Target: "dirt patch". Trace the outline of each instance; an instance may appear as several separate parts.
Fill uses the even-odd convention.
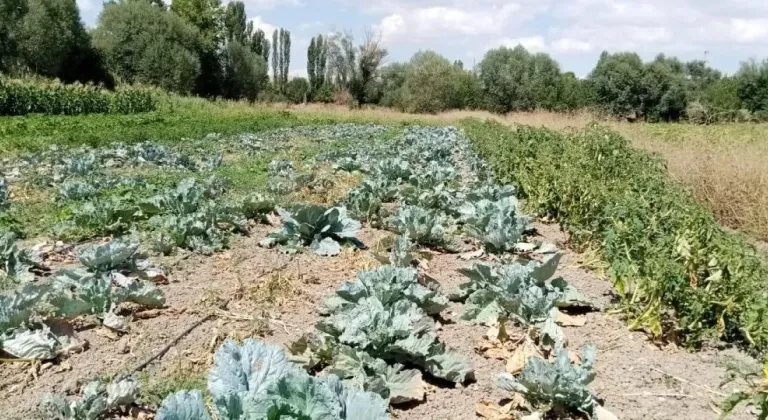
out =
[[[94,377],[106,377],[128,371],[158,351],[190,325],[212,311],[218,314],[216,318],[203,324],[182,339],[165,355],[146,368],[150,376],[162,376],[179,364],[190,366],[195,372],[205,372],[212,362],[212,354],[223,339],[259,336],[272,343],[286,344],[315,328],[317,306],[343,282],[353,278],[359,270],[373,267],[377,263],[366,252],[347,249],[340,257],[324,258],[308,253],[292,256],[258,247],[257,242],[272,229],[261,225],[248,237],[237,238],[229,251],[210,257],[193,255],[179,263],[169,276],[170,284],[161,286],[167,296],[168,308],[152,319],[134,319],[130,333],[117,337],[96,326],[79,332],[91,344],[89,349],[56,364],[31,366],[23,363],[0,364],[0,390],[6,398],[0,403],[0,419],[32,419],[41,396],[49,391],[76,395],[82,383]],[[590,388],[621,419],[716,419],[715,404],[723,400],[718,385],[725,376],[724,363],[730,359],[750,362],[748,357],[733,351],[691,353],[677,348],[659,348],[640,332],[630,332],[619,318],[604,311],[587,314],[586,326],[565,328],[571,348],[577,349],[589,341],[598,347],[597,378]],[[466,419],[475,417],[475,404],[482,400],[497,402],[509,395],[494,386],[495,375],[504,371],[504,361],[484,358],[474,350],[485,334],[486,328],[459,320],[462,305],[453,303],[445,313],[439,328],[440,340],[469,358],[474,366],[476,381],[465,386],[446,386],[441,383],[429,382],[426,402],[406,408],[394,408],[392,417],[407,419]],[[557,273],[605,308],[614,299],[610,283],[575,265],[576,256],[567,250]],[[456,270],[471,263],[454,254],[438,254],[428,262],[429,271],[449,293],[465,280]],[[565,236],[554,225],[537,225],[542,240],[557,243],[565,241]],[[372,247],[391,233],[365,228],[359,239]],[[746,408],[732,418],[751,418]],[[226,302],[226,310],[219,309]]]

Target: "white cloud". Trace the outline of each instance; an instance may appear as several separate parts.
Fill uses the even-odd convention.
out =
[[[519,45],[521,45],[528,50],[534,52],[541,52],[547,50],[548,48],[544,39],[542,36],[528,36],[530,37],[510,38],[504,38],[497,44],[489,46],[489,49],[500,45],[509,48],[513,48]]]
[[[400,5],[385,3],[388,7],[378,5],[376,10],[390,10],[389,14],[383,17],[374,29],[382,33],[383,37],[386,41],[406,41],[443,39],[459,37],[469,37],[495,35],[500,35],[508,25],[528,19],[532,15],[518,3],[504,2],[484,2],[493,4],[488,4],[484,7],[480,5],[459,1],[449,5],[443,2],[435,1],[433,5],[421,4],[417,2]]]
[[[261,16],[257,16],[249,20],[252,22],[255,29],[262,29],[270,40],[271,35],[278,27],[269,23],[265,22]]]
[[[295,7],[304,5],[305,4],[298,0],[241,0],[245,5],[247,10],[268,10],[276,8],[282,6],[291,6]],[[229,0],[224,3],[227,3],[235,0]]]
[[[589,52],[593,50],[593,46],[589,42],[581,41],[576,39],[566,38],[559,38],[551,43],[551,48],[554,52],[565,53],[584,53]]]

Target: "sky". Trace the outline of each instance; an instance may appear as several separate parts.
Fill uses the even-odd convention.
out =
[[[768,1],[764,0],[561,0],[377,0],[367,1],[333,0],[244,0],[248,18],[269,34],[276,28],[283,27],[292,32],[291,75],[306,76],[306,50],[312,36],[333,31],[348,32],[360,40],[367,29],[379,33],[389,54],[386,62],[406,61],[418,50],[433,50],[452,60],[462,60],[467,68],[479,63],[487,50],[503,45],[511,47],[521,44],[531,51],[548,53],[559,62],[563,71],[572,71],[579,77],[585,77],[594,66],[601,52],[635,51],[648,61],[659,53],[677,56],[684,60],[703,59],[726,73],[734,73],[742,60],[768,58]],[[77,0],[85,26],[95,27],[102,6],[102,0]]]

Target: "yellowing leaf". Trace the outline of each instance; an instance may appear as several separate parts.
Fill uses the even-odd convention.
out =
[[[512,407],[510,403],[502,406],[486,401],[482,401],[476,404],[476,413],[479,417],[494,420],[514,420],[515,416],[512,412]]]
[[[511,357],[507,360],[506,371],[511,374],[518,374],[523,370],[529,358],[534,357],[543,358],[543,356],[533,342],[527,340],[514,351]]]

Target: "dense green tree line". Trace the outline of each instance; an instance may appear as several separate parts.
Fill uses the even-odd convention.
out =
[[[491,49],[474,68],[467,69],[461,61],[452,61],[432,51],[419,51],[408,62],[384,64],[388,53],[378,38],[368,32],[360,44],[348,33],[334,33],[313,37],[307,50],[307,78],[290,79],[291,33],[282,27],[269,34],[253,26],[246,15],[244,3],[237,1],[222,5],[221,0],[173,0],[168,7],[162,0],[112,0],[106,3],[93,31],[85,30],[75,0],[0,0],[0,72],[18,76],[33,74],[69,82],[90,82],[112,88],[119,83],[146,84],[183,94],[253,100],[340,102],[352,104],[380,104],[411,112],[437,112],[455,108],[484,109],[500,113],[541,109],[556,111],[591,109],[628,119],[665,120],[688,119],[703,123],[727,120],[764,120],[768,115],[768,61],[743,63],[737,74],[724,75],[700,60],[686,62],[662,55],[646,63],[634,52],[602,53],[594,69],[583,79],[562,70],[554,59],[545,53],[531,53],[521,46]]]
[[[112,88],[117,83],[143,84],[157,86],[172,92],[204,96],[254,100],[263,92],[275,89],[280,90],[287,82],[290,59],[290,32],[280,28],[279,49],[273,49],[263,30],[253,28],[253,22],[248,22],[243,2],[232,2],[223,7],[220,0],[174,0],[168,8],[161,0],[114,0],[106,3],[95,28],[89,33],[84,27],[75,0],[0,0],[0,71],[14,76],[37,75],[59,79],[65,82],[88,82]],[[268,63],[272,50],[279,60],[279,83],[269,84]]]

